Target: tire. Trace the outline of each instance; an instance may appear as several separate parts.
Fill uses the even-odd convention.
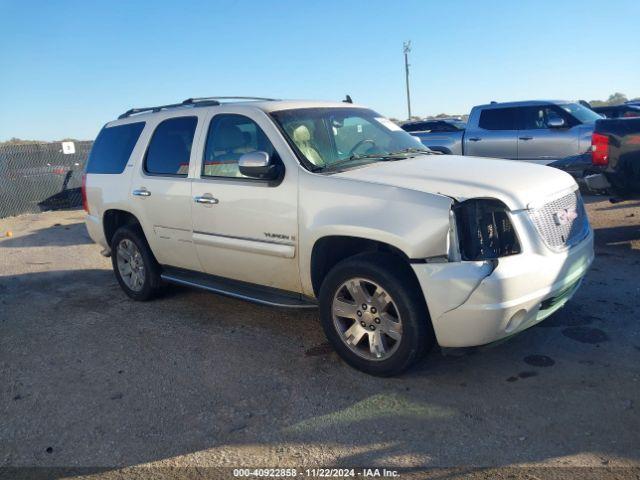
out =
[[[144,301],[151,300],[159,294],[162,284],[160,276],[161,268],[151,251],[149,246],[139,225],[126,225],[119,228],[115,233],[111,242],[111,256],[114,273],[120,286],[129,297],[137,301]],[[123,253],[128,253],[134,259],[132,264]],[[135,270],[131,276],[126,275],[127,271]],[[139,281],[133,282],[134,274]],[[125,267],[129,263],[129,270]]]
[[[400,374],[425,355],[435,345],[435,337],[425,301],[415,275],[408,265],[393,255],[374,253],[354,256],[340,262],[328,273],[321,286],[319,298],[321,321],[326,337],[344,361],[353,367],[371,375],[388,376]],[[356,299],[359,285],[365,294],[364,298],[371,301],[366,310],[359,308]],[[376,345],[383,344],[384,354]],[[349,337],[351,345],[346,344]]]

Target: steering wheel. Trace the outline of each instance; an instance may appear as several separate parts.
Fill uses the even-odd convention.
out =
[[[353,155],[357,149],[361,147],[363,145],[369,143],[373,146],[377,145],[373,139],[363,139],[355,144],[353,148],[349,151],[349,156]]]

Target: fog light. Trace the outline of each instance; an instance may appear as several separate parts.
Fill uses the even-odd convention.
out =
[[[521,309],[514,314],[509,320],[505,328],[505,333],[510,333],[514,331],[521,325],[527,314],[527,312],[525,309]]]

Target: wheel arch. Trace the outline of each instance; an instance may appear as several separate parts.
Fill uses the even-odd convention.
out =
[[[141,226],[139,219],[133,214],[125,210],[117,209],[107,209],[103,215],[103,228],[106,241],[108,245],[110,245],[114,234],[119,228],[125,225],[137,225]]]
[[[384,253],[394,257],[407,266],[407,269],[411,271],[417,283],[417,278],[410,266],[410,258],[400,248],[385,242],[362,237],[343,235],[328,235],[319,238],[315,241],[312,250],[310,260],[310,269],[311,283],[315,297],[318,297],[321,285],[325,277],[334,266],[341,261],[354,256],[366,253]]]

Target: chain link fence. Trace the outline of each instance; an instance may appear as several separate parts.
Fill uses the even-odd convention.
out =
[[[27,213],[34,213],[49,210],[78,208],[82,205],[81,194],[82,175],[93,141],[77,141],[77,142],[25,144],[8,144],[0,145],[0,218]]]

